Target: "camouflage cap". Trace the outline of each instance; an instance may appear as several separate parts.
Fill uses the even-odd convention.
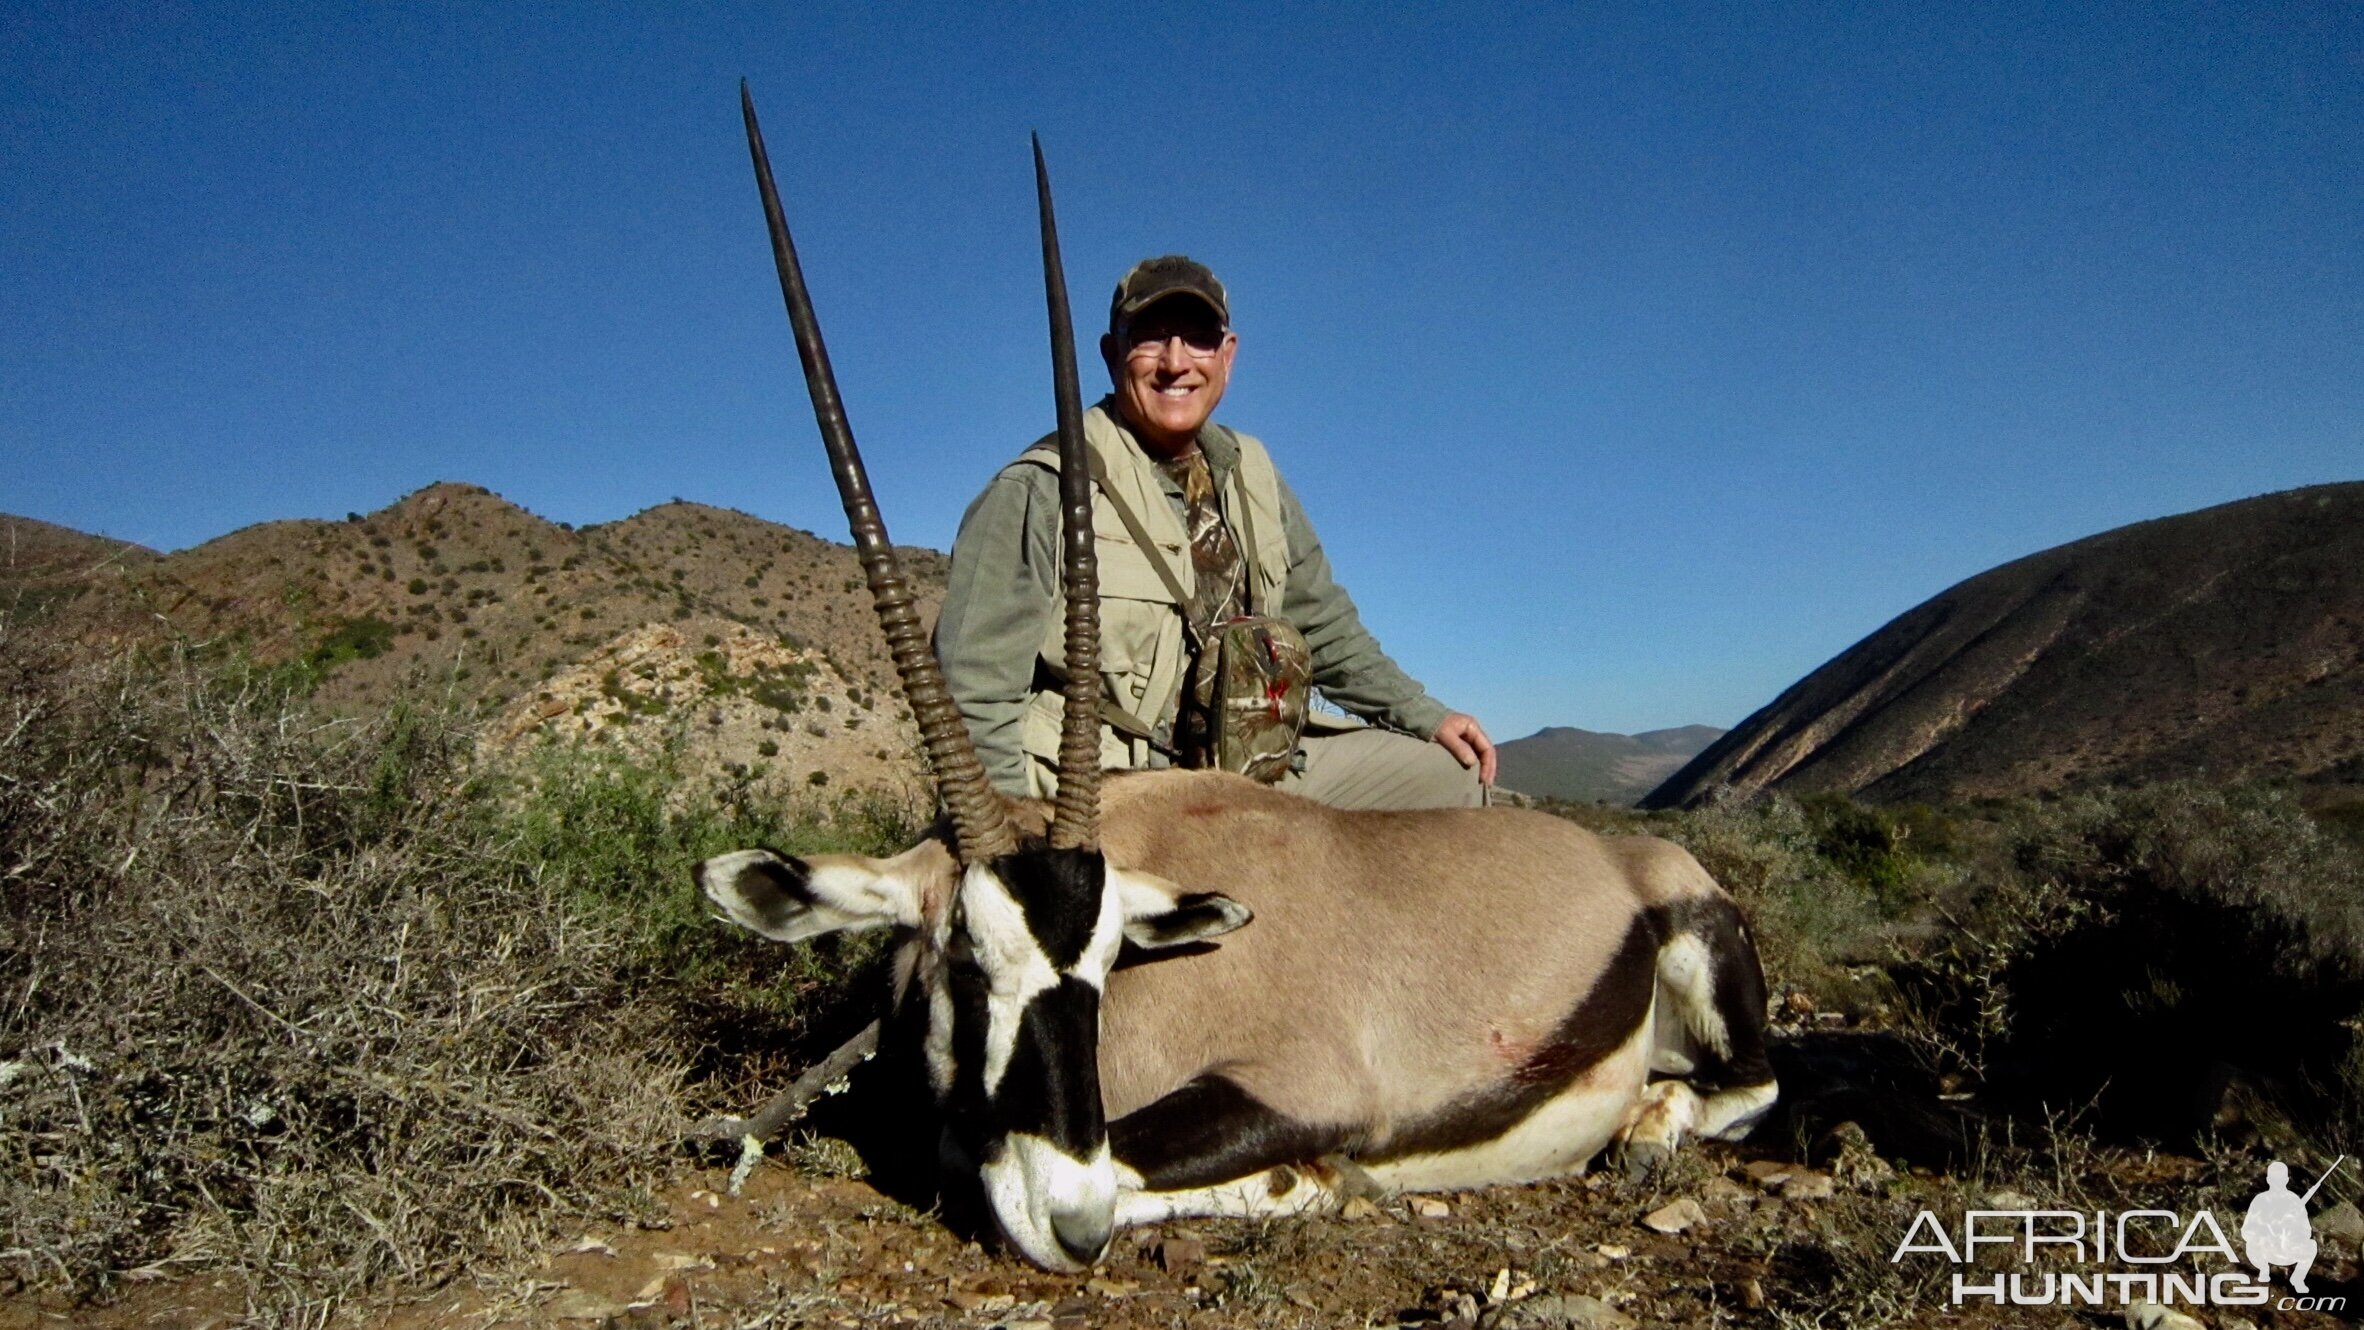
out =
[[[1143,260],[1132,267],[1116,285],[1110,306],[1109,331],[1118,334],[1133,317],[1154,302],[1175,295],[1190,295],[1210,306],[1227,328],[1230,322],[1227,293],[1223,285],[1207,267],[1184,256],[1170,255]]]

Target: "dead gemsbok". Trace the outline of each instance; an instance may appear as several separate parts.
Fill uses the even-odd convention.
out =
[[[902,931],[892,995],[921,1049],[941,1111],[947,1168],[975,1175],[1002,1232],[1026,1258],[1054,1271],[1091,1266],[1117,1226],[1185,1215],[1256,1215],[1324,1210],[1357,1188],[1451,1190],[1576,1172],[1612,1142],[1645,1158],[1689,1135],[1740,1136],[1777,1095],[1764,1047],[1764,980],[1741,913],[1687,852],[1656,838],[1601,838],[1553,816],[1510,810],[1339,812],[1228,774],[1171,770],[1102,778],[1097,768],[1097,597],[1073,344],[1046,174],[1035,151],[1061,448],[1068,671],[1065,739],[1056,807],[992,791],[931,656],[855,451],[774,187],[751,102],[744,114],[784,292],[822,432],[873,594],[949,813],[939,833],[892,859],[737,851],[701,865],[700,886],[730,919],[783,942],[882,925]]]

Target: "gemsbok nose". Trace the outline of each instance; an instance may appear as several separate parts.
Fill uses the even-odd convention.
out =
[[[1050,1225],[1059,1244],[1080,1266],[1088,1268],[1096,1264],[1105,1252],[1111,1239],[1114,1215],[1113,1206],[1096,1206],[1073,1211],[1053,1211]]]

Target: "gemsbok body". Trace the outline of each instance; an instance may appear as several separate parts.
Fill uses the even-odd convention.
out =
[[[1069,678],[1057,804],[1009,799],[991,791],[917,623],[845,422],[749,101],[746,124],[791,319],[852,528],[948,812],[939,832],[892,859],[739,851],[702,864],[698,883],[728,918],[784,942],[873,926],[901,929],[893,1000],[921,1049],[942,1119],[947,1166],[974,1176],[1002,1233],[1024,1257],[1055,1271],[1089,1267],[1120,1225],[1182,1216],[1316,1213],[1360,1191],[1463,1189],[1577,1172],[1609,1146],[1646,1160],[1692,1135],[1740,1136],[1776,1099],[1764,1044],[1765,984],[1740,911],[1687,852],[1654,837],[1601,838],[1559,818],[1511,809],[1342,812],[1226,774],[1172,770],[1103,776],[1098,769],[1096,597],[1072,337],[1045,172],[1036,154],[1061,440]]]

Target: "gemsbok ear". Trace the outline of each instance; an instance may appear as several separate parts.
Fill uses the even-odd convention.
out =
[[[890,860],[848,855],[823,855],[804,860],[765,849],[736,851],[706,860],[692,871],[702,891],[731,921],[777,941],[794,942],[837,931],[855,931],[889,925],[919,926],[922,876],[933,866],[928,851],[950,863],[932,839]]]
[[[1112,867],[1108,870],[1118,890],[1125,920],[1125,940],[1143,949],[1164,949],[1210,940],[1241,928],[1254,918],[1246,905],[1218,892],[1192,893],[1155,874]]]

